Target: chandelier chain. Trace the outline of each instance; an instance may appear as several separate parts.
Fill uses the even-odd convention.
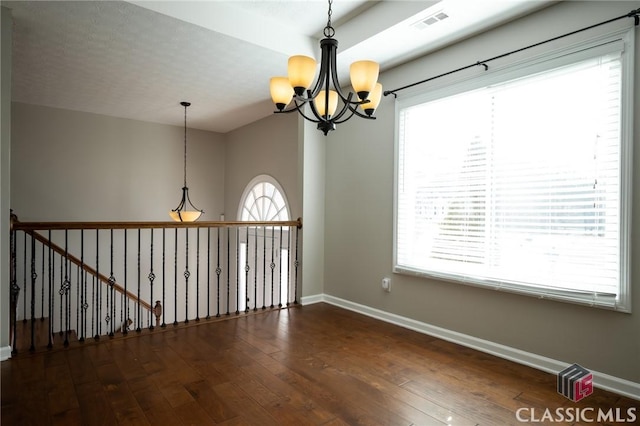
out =
[[[335,34],[335,29],[332,27],[331,22],[332,10],[332,6],[333,0],[328,0],[329,7],[328,10],[328,18],[327,25],[324,29],[323,33],[324,33],[325,37],[332,38]]]

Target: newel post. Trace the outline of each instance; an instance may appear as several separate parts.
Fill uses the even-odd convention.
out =
[[[157,300],[153,309],[153,312],[156,318],[156,326],[160,326],[160,319],[162,315],[163,309],[160,299],[158,302]]]

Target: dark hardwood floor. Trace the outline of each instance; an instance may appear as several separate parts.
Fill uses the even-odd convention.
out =
[[[541,416],[545,409],[588,407],[640,411],[640,402],[597,389],[577,404],[556,393],[556,376],[325,304],[317,304],[291,309],[184,327],[159,329],[136,336],[42,353],[23,354],[2,363],[1,402],[2,425],[228,425],[519,425],[516,413],[520,408],[521,417]]]

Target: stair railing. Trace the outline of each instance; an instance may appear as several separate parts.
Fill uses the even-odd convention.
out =
[[[170,222],[21,222],[12,214],[10,291],[11,307],[11,340],[13,353],[61,345],[68,346],[70,341],[84,342],[88,337],[98,341],[102,336],[113,337],[135,332],[184,323],[285,307],[298,303],[299,233],[302,221],[252,222],[237,221],[184,223]]]

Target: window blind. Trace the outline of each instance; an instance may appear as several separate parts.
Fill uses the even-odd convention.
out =
[[[623,227],[621,221],[621,105],[622,65],[621,50],[589,57],[580,51],[579,61],[444,98],[400,108],[398,121],[395,270],[433,276],[552,297],[581,300],[604,305],[614,305],[620,297],[623,279],[621,257]]]

